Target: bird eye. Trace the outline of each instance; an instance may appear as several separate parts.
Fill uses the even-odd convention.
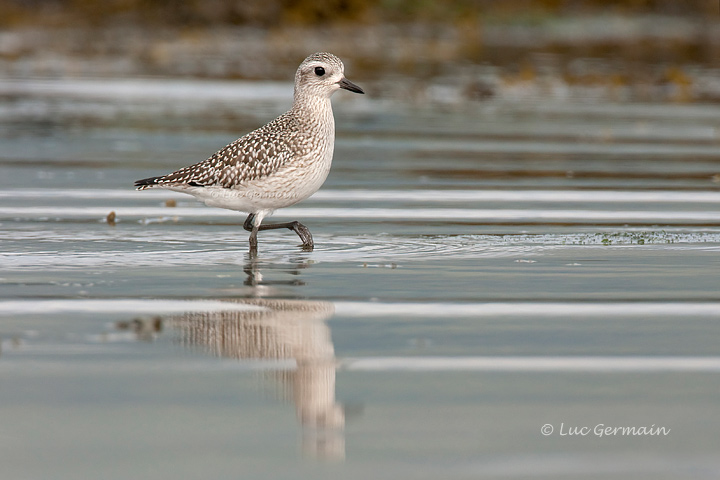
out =
[[[325,73],[325,69],[322,67],[315,67],[314,71],[317,76],[323,76]]]

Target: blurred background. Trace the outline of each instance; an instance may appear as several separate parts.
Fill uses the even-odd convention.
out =
[[[373,85],[373,97],[393,97],[408,101],[438,101],[449,104],[483,100],[494,96],[604,98],[623,101],[715,102],[720,100],[720,7],[716,0],[454,0],[445,2],[397,0],[1,0],[0,5],[0,75],[4,77],[173,76],[216,79],[289,80],[300,60],[313,51],[328,50],[344,58],[351,75]]]

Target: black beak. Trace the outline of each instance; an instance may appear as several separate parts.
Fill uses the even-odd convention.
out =
[[[355,93],[364,94],[364,91],[358,86],[349,81],[345,78],[343,77],[338,83],[340,87],[341,88]]]

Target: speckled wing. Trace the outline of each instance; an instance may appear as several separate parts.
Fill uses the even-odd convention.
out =
[[[293,157],[291,142],[294,130],[291,119],[286,113],[272,122],[236,140],[214,154],[206,160],[183,168],[164,176],[138,180],[135,184],[140,190],[156,186],[180,186],[206,187],[215,186],[227,188],[241,187],[243,183],[272,175]]]

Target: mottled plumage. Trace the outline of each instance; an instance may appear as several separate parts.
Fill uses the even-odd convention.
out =
[[[289,111],[267,124],[229,144],[206,160],[165,175],[136,181],[136,189],[163,188],[193,195],[210,206],[232,209],[250,213],[243,227],[251,232],[250,241],[251,251],[257,247],[257,230],[276,228],[288,228],[296,231],[303,241],[303,247],[312,248],[312,237],[306,227],[296,222],[273,225],[261,225],[262,220],[276,209],[286,207],[302,201],[317,191],[328,176],[332,160],[334,143],[334,121],[330,100],[331,95],[340,87],[360,94],[364,91],[344,78],[344,67],[340,59],[329,53],[316,53],[306,58],[296,72],[293,106]]]
[[[164,176],[147,179],[150,183],[142,183],[147,180],[137,181],[139,190],[154,187],[178,187],[191,184],[204,187],[217,186],[228,188],[236,188],[244,182],[258,179],[272,174],[299,153],[293,149],[293,137],[297,137],[297,123],[291,113],[287,112],[266,125],[236,140],[220,150],[204,161],[186,167]]]

